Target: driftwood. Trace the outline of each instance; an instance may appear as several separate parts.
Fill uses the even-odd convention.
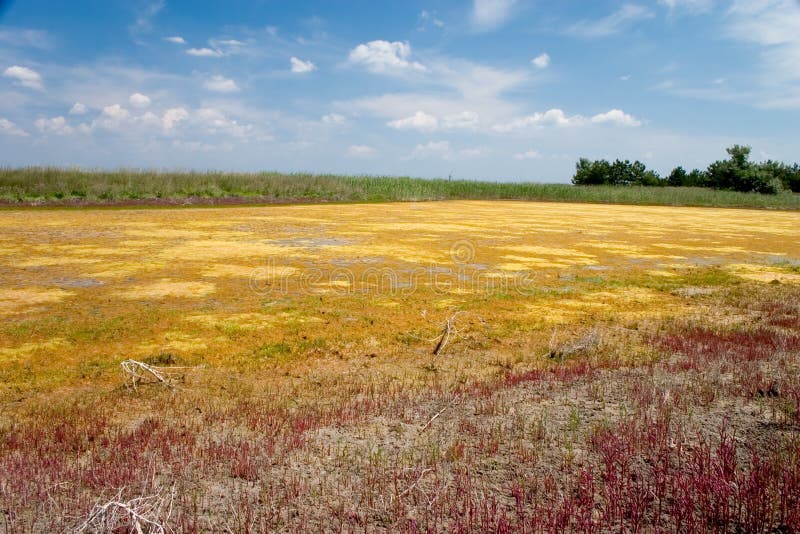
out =
[[[457,325],[457,319],[462,316],[472,312],[464,311],[459,311],[452,314],[446,321],[441,334],[433,339],[438,339],[438,342],[433,351],[433,356],[439,356],[444,351],[451,339],[461,337]],[[485,322],[480,316],[476,316],[481,323],[485,324]]]
[[[165,525],[172,513],[174,493],[166,497],[160,496],[139,497],[126,501],[122,501],[122,489],[115,498],[103,504],[98,504],[93,507],[88,517],[75,531],[78,534],[89,532],[120,532],[125,531],[138,534],[166,534],[174,531]]]
[[[200,367],[178,367],[174,366],[164,367],[151,365],[143,362],[131,359],[128,359],[121,362],[121,367],[124,374],[129,377],[131,385],[135,391],[139,382],[146,377],[168,386],[172,386],[182,375],[175,374],[175,371],[197,369]]]

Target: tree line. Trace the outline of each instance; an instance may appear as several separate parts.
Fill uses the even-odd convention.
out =
[[[705,170],[694,169],[688,173],[682,166],[675,167],[668,176],[662,177],[654,170],[647,169],[645,164],[639,161],[619,160],[612,162],[605,160],[591,160],[581,157],[576,166],[576,171],[571,182],[576,185],[620,185],[694,187],[703,187],[744,192],[755,192],[765,194],[777,194],[783,191],[800,192],[800,166],[796,163],[792,165],[775,161],[754,162],[750,160],[751,148],[747,146],[735,145],[727,149],[728,159],[715,161]]]

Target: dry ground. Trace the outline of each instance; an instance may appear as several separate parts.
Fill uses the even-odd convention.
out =
[[[175,531],[523,531],[602,530],[791,531],[800,527],[798,328],[800,233],[795,213],[742,210],[493,202],[122,210],[0,210],[0,500],[6,532],[64,530],[81,526],[95,504],[151,496],[165,506],[148,512]],[[128,358],[184,368],[176,384],[127,387],[118,364]],[[433,356],[446,320],[458,312],[445,348]]]

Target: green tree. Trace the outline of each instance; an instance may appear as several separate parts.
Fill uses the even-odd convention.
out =
[[[611,173],[611,164],[605,160],[599,160],[593,161],[586,158],[580,158],[576,166],[576,172],[572,179],[572,183],[576,185],[602,185],[610,183]]]
[[[673,169],[670,174],[667,178],[667,185],[675,187],[687,186],[688,174],[682,166],[678,166]]]
[[[768,168],[752,163],[749,159],[751,150],[749,146],[736,145],[726,149],[730,159],[713,162],[709,167],[707,173],[709,186],[718,189],[725,189],[746,192],[755,192],[767,194],[777,194],[781,189],[780,182],[771,174]]]

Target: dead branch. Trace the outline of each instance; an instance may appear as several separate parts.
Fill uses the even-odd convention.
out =
[[[472,312],[459,311],[452,314],[446,321],[441,334],[438,337],[438,342],[433,352],[434,357],[439,356],[444,350],[452,338],[460,338],[461,336],[457,327],[457,319],[461,316]],[[481,323],[486,324],[482,317],[476,316]]]
[[[149,377],[165,385],[172,386],[177,377],[175,371],[201,368],[199,367],[177,367],[173,366],[167,367],[162,367],[150,365],[143,362],[131,359],[127,359],[120,363],[123,373],[129,377],[133,389],[136,390],[139,382],[145,377]]]
[[[169,519],[172,512],[174,492],[167,497],[156,496],[139,497],[126,501],[122,501],[122,490],[120,490],[115,498],[103,504],[98,504],[93,507],[87,519],[75,531],[79,534],[86,532],[117,532],[127,528],[129,533],[144,534],[166,534],[173,531],[163,523]],[[163,521],[158,519],[164,515]]]
[[[461,397],[460,395],[457,395],[444,407],[429,419],[425,425],[420,428],[420,432],[424,431],[440,416],[447,410],[459,401],[460,401]]]
[[[418,478],[408,487],[403,492],[399,494],[397,498],[399,499],[403,497],[408,494],[415,489],[422,480],[428,473],[434,470],[431,468],[424,468]]]

